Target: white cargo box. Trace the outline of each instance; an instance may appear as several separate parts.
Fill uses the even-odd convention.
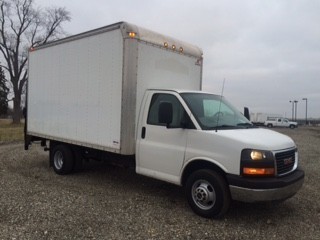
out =
[[[125,22],[121,22],[112,25],[70,37],[32,49],[29,54],[29,76],[27,96],[27,134],[33,136],[124,154],[135,154],[135,135],[138,117],[143,96],[146,89],[174,89],[201,90],[202,60],[202,51],[197,47]]]

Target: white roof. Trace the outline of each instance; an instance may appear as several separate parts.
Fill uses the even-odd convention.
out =
[[[124,22],[122,23],[127,32],[134,32],[137,34],[137,38],[140,40],[157,45],[161,47],[164,47],[165,42],[166,43],[168,44],[168,48],[172,48],[173,44],[176,48],[176,51],[180,51],[179,50],[181,46],[183,49],[183,53],[197,57],[202,57],[203,53],[202,49],[196,46],[176,39],[147,29],[131,24],[131,23]]]
[[[159,46],[164,48],[168,48],[168,50],[177,51],[175,52],[180,53],[180,48],[183,49],[182,53],[188,55],[196,57],[200,59],[202,58],[203,52],[200,48],[196,46],[173,38],[141,27],[135,25],[127,22],[120,22],[89,31],[74,35],[55,41],[36,47],[38,49],[60,44],[82,38],[106,32],[115,30],[120,28],[122,32],[123,38],[129,38],[128,32],[132,32],[136,33],[135,39]],[[175,50],[172,49],[173,44],[175,46]],[[168,45],[165,47],[165,42]]]

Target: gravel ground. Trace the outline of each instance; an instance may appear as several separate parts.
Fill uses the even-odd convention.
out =
[[[137,175],[131,170],[108,165],[102,162],[86,162],[84,171],[66,176],[58,176],[48,165],[48,153],[43,152],[40,146],[35,145],[28,151],[24,151],[22,142],[0,146],[0,239],[180,239],[320,239],[320,173],[319,169],[320,159],[320,128],[300,128],[295,130],[283,129],[276,130],[291,136],[296,142],[299,148],[300,162],[305,171],[306,175],[304,186],[294,197],[280,204],[246,204],[238,202],[233,203],[230,210],[222,220],[204,219],[194,214],[189,207],[184,196],[183,189],[172,185]]]

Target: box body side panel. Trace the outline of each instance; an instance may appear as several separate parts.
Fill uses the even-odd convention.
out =
[[[96,35],[37,50],[30,53],[29,58],[28,107],[28,134],[64,140],[86,146],[95,146],[101,149],[114,149],[115,153],[120,150],[121,144],[120,134],[121,114],[123,59],[123,38],[120,30],[115,30]]]
[[[139,42],[138,49],[138,59],[137,82],[136,118],[138,118],[139,111],[144,94],[147,89],[170,90],[170,89],[197,90],[201,90],[201,82],[202,66],[199,62],[199,58],[197,57],[181,54],[143,42]]]

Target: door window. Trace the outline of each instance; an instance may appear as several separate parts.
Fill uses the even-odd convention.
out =
[[[174,95],[168,94],[164,94],[156,93],[158,94],[154,94],[152,98],[148,115],[147,124],[154,125],[164,126],[166,125],[161,122],[161,119],[159,115],[159,108],[162,102],[163,103],[171,103],[173,112],[172,118],[172,122],[170,124],[170,128],[178,128],[182,127],[183,119],[184,119],[185,111],[183,107],[179,101]]]

